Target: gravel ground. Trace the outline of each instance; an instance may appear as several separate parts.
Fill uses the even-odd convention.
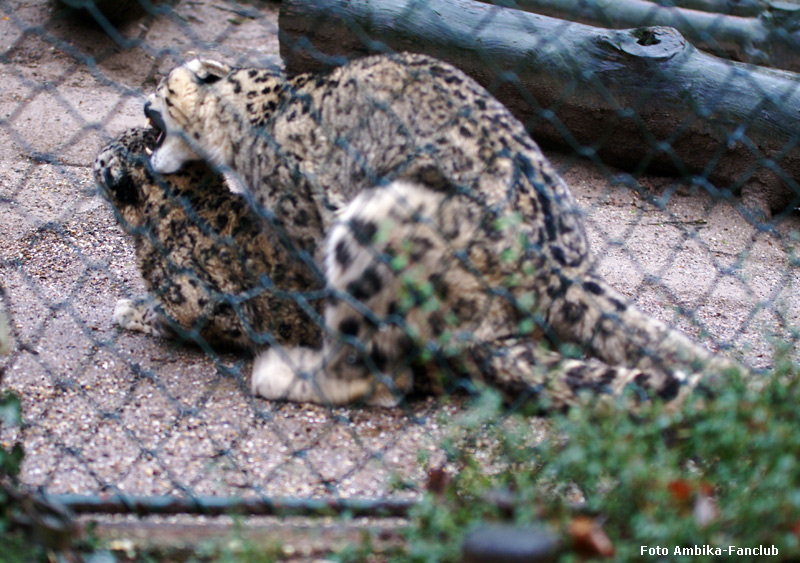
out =
[[[2,385],[21,394],[26,425],[20,433],[5,429],[0,438],[6,444],[21,435],[26,449],[23,480],[54,493],[93,494],[109,490],[142,495],[161,494],[315,496],[334,493],[345,497],[411,494],[427,475],[419,460],[420,451],[441,460],[440,444],[461,404],[416,400],[406,409],[329,409],[306,405],[270,404],[248,395],[249,360],[230,355],[215,357],[141,335],[122,333],[110,323],[115,301],[144,291],[134,265],[132,249],[93,185],[90,166],[99,147],[110,137],[142,122],[141,101],[163,73],[193,52],[208,52],[235,63],[278,64],[277,3],[187,2],[176,6],[178,17],[143,18],[121,29],[133,46],[117,47],[105,34],[45,0],[0,2],[0,276],[3,290],[0,305],[10,316],[14,338],[12,353],[0,362],[5,372]],[[791,246],[798,223],[794,216],[781,222],[773,233],[759,232],[745,221],[734,205],[655,176],[640,178],[642,189],[634,192],[614,180],[620,171],[552,154],[583,206],[602,274],[650,313],[681,327],[713,348],[723,347],[756,369],[769,367],[774,341],[789,338],[800,304],[792,289],[797,277]],[[532,429],[543,433],[547,421],[532,420]]]

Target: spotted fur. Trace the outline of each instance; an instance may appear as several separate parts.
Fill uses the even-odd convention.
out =
[[[253,392],[267,398],[340,404],[358,401],[381,405],[395,405],[416,383],[448,385],[431,374],[470,375],[502,390],[510,400],[546,389],[554,405],[568,404],[584,391],[617,393],[630,384],[671,401],[705,373],[730,365],[664,324],[640,312],[595,273],[580,212],[567,187],[522,126],[507,109],[470,78],[446,63],[421,55],[401,54],[364,58],[325,74],[288,77],[266,69],[228,69],[225,65],[195,60],[170,72],[149,100],[145,112],[166,131],[166,139],[151,157],[154,170],[176,172],[188,161],[203,157],[245,189],[262,221],[263,232],[290,239],[299,253],[315,254],[323,264],[329,296],[324,313],[326,330],[322,347],[274,347],[257,358],[252,377]],[[565,344],[577,345],[590,359],[563,357]]]
[[[320,298],[312,292],[322,289],[322,277],[310,263],[299,260],[273,235],[265,231],[242,196],[229,192],[221,178],[201,162],[193,163],[170,175],[156,174],[150,166],[146,149],[154,150],[158,133],[152,130],[135,129],[127,132],[101,150],[94,164],[95,179],[112,205],[124,230],[133,237],[138,267],[150,296],[119,300],[114,311],[114,322],[124,328],[164,337],[192,340],[202,345],[259,349],[272,342],[285,345],[319,345],[320,331],[313,319],[320,308]]]

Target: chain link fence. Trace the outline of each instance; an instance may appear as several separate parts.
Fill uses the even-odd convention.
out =
[[[459,429],[455,425],[470,399],[465,393],[446,398],[413,397],[394,409],[325,406],[265,401],[250,394],[250,355],[212,349],[189,332],[171,340],[119,329],[111,323],[116,301],[145,294],[132,244],[94,183],[91,166],[101,146],[131,127],[144,127],[143,102],[170,69],[200,54],[240,66],[317,70],[367,52],[417,50],[448,60],[472,75],[518,115],[570,186],[589,234],[599,273],[642,309],[759,372],[772,367],[776,342],[794,342],[799,301],[795,293],[800,82],[795,74],[799,7],[787,3],[752,2],[752,12],[728,14],[742,3],[722,2],[706,13],[679,2],[623,2],[617,12],[600,13],[599,3],[480,3],[452,0],[437,2],[241,2],[209,0],[134,5],[129,14],[79,10],[58,2],[0,0],[0,309],[9,321],[8,354],[0,359],[3,389],[15,391],[22,400],[23,425],[0,432],[4,449],[21,440],[25,453],[20,482],[84,509],[223,512],[235,505],[250,513],[292,513],[337,510],[351,514],[402,514],[429,484],[430,469],[446,464],[440,444]],[[665,24],[665,18],[709,53],[765,65],[758,68],[709,57],[688,47],[671,30],[593,31],[566,20],[623,28]],[[531,418],[530,436],[545,434],[547,421]],[[537,11],[563,20],[548,20],[532,14]]]

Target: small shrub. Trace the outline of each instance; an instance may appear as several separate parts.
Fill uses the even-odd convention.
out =
[[[432,469],[436,484],[414,512],[406,550],[397,559],[411,561],[460,561],[462,541],[470,530],[489,522],[506,521],[544,524],[562,538],[562,560],[608,555],[612,548],[615,560],[640,560],[642,546],[667,548],[670,560],[678,559],[682,548],[697,549],[691,561],[713,560],[715,548],[777,548],[777,561],[800,558],[800,375],[787,358],[778,356],[772,373],[747,379],[731,373],[715,389],[715,397],[691,396],[679,410],[656,404],[645,405],[633,415],[620,405],[574,408],[567,413],[550,417],[547,438],[538,443],[531,438],[530,421],[523,412],[509,414],[489,392],[461,417],[459,434],[447,445],[448,465]],[[595,523],[596,532],[584,533],[583,521]]]

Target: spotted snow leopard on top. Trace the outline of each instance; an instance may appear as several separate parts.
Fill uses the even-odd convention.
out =
[[[301,255],[316,255],[323,265],[329,295],[324,312],[326,329],[321,348],[273,346],[255,361],[252,390],[265,398],[340,404],[357,401],[380,405],[395,405],[421,375],[436,373],[468,374],[499,388],[511,399],[525,392],[546,390],[555,405],[570,403],[581,390],[619,392],[630,383],[665,399],[674,399],[704,374],[731,365],[630,304],[594,272],[580,212],[564,182],[512,114],[472,79],[448,64],[421,54],[364,57],[325,74],[289,77],[267,69],[231,69],[221,63],[195,60],[173,70],[150,97],[144,111],[166,135],[150,159],[154,170],[174,174],[188,162],[203,158],[238,183],[261,218],[264,232],[289,238]],[[577,344],[591,359],[571,359],[558,354],[565,344]]]

